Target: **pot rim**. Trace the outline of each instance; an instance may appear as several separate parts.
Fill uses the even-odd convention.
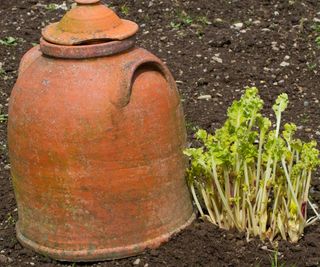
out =
[[[193,223],[196,218],[196,214],[192,212],[191,216],[185,221],[172,230],[157,237],[145,241],[140,243],[125,246],[121,247],[105,248],[96,249],[91,251],[87,249],[81,250],[72,250],[68,251],[63,249],[51,248],[33,241],[24,236],[20,229],[19,222],[16,225],[16,234],[18,239],[21,244],[28,248],[32,249],[41,254],[46,255],[50,257],[59,261],[80,262],[94,262],[106,260],[111,260],[120,259],[140,254],[148,248],[155,248],[159,247],[163,243],[169,241],[170,237],[175,234],[181,231]]]
[[[92,44],[78,45],[70,46],[54,44],[47,41],[43,38],[40,39],[40,49],[43,54],[49,56],[57,58],[72,59],[84,59],[101,57],[114,55],[120,53],[129,49],[135,46],[135,41],[136,39],[134,35],[133,37],[120,41],[109,41],[102,43]]]

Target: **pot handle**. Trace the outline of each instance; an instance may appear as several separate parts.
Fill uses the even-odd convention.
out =
[[[145,68],[147,72],[149,69],[158,71],[166,80],[169,86],[170,90],[176,100],[177,104],[180,103],[179,97],[175,81],[171,74],[169,70],[162,61],[154,56],[147,52],[148,57],[141,56],[142,58],[136,60],[130,61],[122,66],[117,76],[121,78],[119,89],[112,92],[111,101],[117,108],[122,108],[129,104],[133,85],[135,78],[136,73],[142,68]]]

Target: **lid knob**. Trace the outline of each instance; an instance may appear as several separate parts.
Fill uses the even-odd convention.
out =
[[[100,2],[100,0],[75,0],[76,3],[81,4],[92,4]]]

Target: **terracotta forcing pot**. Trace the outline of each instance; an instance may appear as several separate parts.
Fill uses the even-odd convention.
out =
[[[16,227],[18,240],[24,245],[40,253],[59,260],[74,261],[93,261],[120,258],[136,254],[148,247],[157,247],[174,233],[188,225],[194,219],[192,205],[185,179],[185,160],[182,154],[186,139],[184,119],[175,83],[168,69],[158,58],[146,51],[134,46],[134,36],[139,28],[135,23],[119,19],[109,8],[94,0],[78,0],[77,6],[67,13],[59,23],[50,25],[44,29],[40,46],[33,47],[23,58],[19,70],[19,76],[10,98],[8,132],[12,177],[18,208],[19,220]]]

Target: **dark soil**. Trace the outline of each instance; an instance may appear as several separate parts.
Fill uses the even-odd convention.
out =
[[[316,0],[208,0],[186,1],[179,0],[145,1],[111,0],[107,2],[123,17],[136,21],[141,26],[137,44],[151,51],[166,62],[176,78],[184,106],[190,143],[193,142],[192,134],[197,126],[213,131],[223,123],[228,105],[243,92],[245,86],[257,86],[266,105],[266,114],[271,115],[271,105],[278,94],[282,92],[289,93],[290,105],[284,118],[298,124],[299,136],[305,139],[314,138],[320,142],[320,113],[319,60],[320,50],[315,43],[317,32],[312,28],[320,19],[320,2]],[[97,263],[93,266],[271,266],[271,258],[275,253],[270,244],[254,240],[248,243],[242,234],[227,232],[206,223],[198,221],[156,250],[148,251],[139,256],[111,262]],[[17,38],[17,46],[0,45],[0,100],[2,113],[7,114],[7,105],[11,89],[17,76],[17,68],[22,55],[39,40],[41,28],[50,22],[58,20],[65,11],[61,9],[48,11],[44,6],[51,3],[63,4],[63,0],[12,0],[0,2],[0,39],[10,36]],[[62,266],[60,264],[23,248],[16,240],[14,226],[17,216],[17,211],[10,179],[10,167],[7,154],[6,135],[6,122],[1,122],[0,130],[0,266]],[[283,241],[279,242],[278,254],[279,261],[287,266],[320,266],[320,223],[307,229],[304,236],[298,244],[292,245]],[[320,184],[318,172],[316,173],[311,191],[312,200],[320,206]],[[65,266],[76,266],[71,264],[61,264]]]

